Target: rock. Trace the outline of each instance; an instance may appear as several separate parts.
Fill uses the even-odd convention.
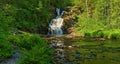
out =
[[[80,60],[81,60],[81,57],[77,55],[76,57],[75,55],[75,59]]]
[[[62,48],[63,49],[65,47],[63,42],[59,40],[52,40],[49,44],[50,47],[55,49],[58,48]]]
[[[56,51],[56,56],[62,58],[64,57],[64,50],[62,49],[56,49],[57,53]]]
[[[13,57],[16,58],[20,56],[20,53],[19,52],[15,52],[17,53],[13,54]]]
[[[63,46],[63,43],[62,42],[58,42],[57,41],[56,46],[59,46],[57,47]]]
[[[96,38],[96,40],[103,41],[106,39],[104,38]]]
[[[99,53],[103,53],[105,51],[101,50],[98,50]]]
[[[72,61],[68,59],[66,59],[65,62],[66,64],[70,64],[74,61]]]
[[[103,56],[103,58],[107,56],[103,55],[102,58]]]
[[[80,52],[79,51],[75,51],[76,54],[80,54]]]
[[[60,52],[64,52],[64,50],[62,49],[56,49],[56,51]]]
[[[91,57],[96,57],[97,55],[97,53],[93,52],[91,52]]]
[[[72,46],[68,46],[68,48],[74,48]]]
[[[79,48],[81,46],[73,45],[71,46],[74,48]]]

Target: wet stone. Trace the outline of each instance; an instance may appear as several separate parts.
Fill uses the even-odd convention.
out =
[[[107,56],[103,55],[102,58],[103,56],[103,58]]]
[[[80,54],[80,52],[76,50],[75,52],[76,54]]]
[[[66,59],[65,62],[65,64],[72,64],[73,61],[72,61],[68,59]]]
[[[15,52],[15,54],[13,54],[13,57],[16,58],[20,56],[20,53],[19,52]]]
[[[97,55],[97,53],[93,52],[89,52],[92,54],[89,56],[94,57],[98,56]]]
[[[98,53],[103,53],[105,51],[102,50],[98,50]]]
[[[75,56],[75,59],[81,60],[81,57],[79,56]]]

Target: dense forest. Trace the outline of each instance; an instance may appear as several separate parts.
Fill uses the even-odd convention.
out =
[[[56,14],[55,11],[56,8],[60,8],[64,10],[65,12],[63,16],[63,20],[64,19],[62,30],[63,28],[63,33],[66,35],[74,36],[87,37],[88,39],[93,37],[98,38],[111,39],[115,39],[119,40],[120,38],[120,0],[0,0],[0,62],[12,56],[16,51],[20,52],[22,56],[19,59],[18,64],[56,64],[52,55],[56,52],[48,46],[47,42],[43,36],[46,36],[48,31],[48,25],[51,19],[55,17]]]

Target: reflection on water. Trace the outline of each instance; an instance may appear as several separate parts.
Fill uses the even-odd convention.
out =
[[[66,61],[65,59],[65,64],[120,64],[120,40],[115,40],[99,41],[85,41],[84,39],[82,40],[77,38],[75,39],[70,39],[68,43],[68,40],[65,42],[66,46],[71,46],[73,47],[69,47],[65,49],[65,55]]]

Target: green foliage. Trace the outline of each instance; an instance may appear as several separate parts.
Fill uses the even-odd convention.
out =
[[[53,54],[53,50],[49,48],[48,44],[41,38],[37,35],[34,35],[26,33],[21,35],[16,36],[12,39],[8,39],[12,42],[15,42],[13,43],[21,48],[24,48],[23,52],[22,50],[23,55],[20,60],[19,63],[20,64],[53,64],[53,57],[49,55],[52,54]]]
[[[9,41],[7,41],[6,37],[8,36],[8,32],[11,28],[10,24],[14,21],[14,18],[10,17],[12,16],[7,16],[5,12],[2,11],[1,13],[0,11],[0,61],[11,56],[13,53],[13,48],[12,44],[9,43]],[[0,10],[1,11],[1,8]]]
[[[84,36],[91,37],[91,33],[84,33]]]
[[[119,39],[120,38],[120,34],[118,33],[113,33],[109,36],[113,39]]]
[[[80,10],[80,14],[77,14],[73,12],[75,14],[71,15],[78,21],[74,24],[78,24],[82,26],[76,28],[78,33],[86,36],[93,37],[100,37],[116,39],[120,38],[120,21],[119,23],[120,17],[120,8],[119,10],[120,4],[119,6],[120,1],[118,0],[0,0],[0,61],[12,55],[13,51],[12,46],[13,48],[12,44],[15,46],[19,47],[22,50],[23,54],[19,62],[21,64],[54,64],[52,60],[53,60],[53,58],[50,54],[54,53],[53,52],[47,45],[47,44],[39,35],[35,34],[36,35],[27,33],[15,35],[9,35],[10,31],[15,31],[13,30],[17,29],[29,32],[34,32],[34,33],[38,32],[37,29],[39,27],[44,26],[43,29],[46,27],[47,30],[47,26],[46,26],[50,20],[50,19],[54,17],[54,12],[53,14],[54,9],[58,7],[61,8],[65,8],[68,6],[79,6],[77,10],[78,13]],[[84,40],[90,41],[93,39],[86,39]]]
[[[106,37],[108,38],[115,39],[119,39],[120,37],[120,30],[118,29],[113,29],[105,31],[104,32],[105,36],[104,37],[108,36]]]
[[[23,48],[29,50],[34,46],[38,44],[44,45],[40,43],[44,43],[45,41],[41,38],[40,37],[40,36],[27,33],[23,33],[25,34],[15,35],[11,35],[8,37],[8,41],[9,41],[13,44],[21,48]]]
[[[120,23],[118,22],[119,18],[119,12],[117,11],[120,11],[119,7],[118,9],[120,1],[116,0],[97,0],[97,1],[95,0],[76,0],[71,2],[75,3],[74,4],[75,7],[76,5],[80,7],[82,9],[77,9],[84,12],[80,12],[82,13],[77,15],[78,17],[78,24],[82,25],[79,27],[77,27],[77,33],[81,34],[82,35],[86,33],[92,33],[93,32],[93,36],[94,38],[94,36],[97,37],[105,37],[109,38],[111,33],[116,33],[114,32],[109,32],[107,31],[112,31],[114,29],[119,29],[120,27]],[[97,30],[101,30],[102,29],[106,31],[97,32]],[[79,1],[79,3],[77,2]],[[94,31],[95,31],[94,33],[93,31]]]
[[[84,36],[95,37],[107,38],[111,39],[109,38],[114,39],[119,39],[120,37],[120,30],[119,29],[116,29],[112,30],[96,30],[92,32],[84,32]]]
[[[20,48],[22,55],[19,60],[19,64],[54,64],[52,55],[50,55],[54,53],[54,52],[48,45],[44,40],[45,39],[42,39],[39,35],[35,34],[23,33],[24,34],[12,35],[8,36],[8,41],[12,43],[13,45],[18,47],[19,48]]]
[[[94,31],[92,34],[93,37],[104,37],[104,34],[102,30],[96,30],[98,31]]]
[[[11,56],[13,53],[13,48],[12,43],[11,45],[8,41],[2,40],[0,38],[0,61]]]
[[[117,39],[117,35],[119,35],[117,33],[113,33],[113,35],[112,33],[110,37],[113,39]]]
[[[110,33],[111,35],[110,31],[103,31],[104,33],[104,38],[110,38]]]
[[[78,9],[78,11],[83,11],[79,14],[81,15],[75,15],[78,19],[78,23],[83,27],[80,32],[84,32],[94,30],[99,30],[100,28],[109,29],[119,29],[120,22],[119,21],[120,17],[119,16],[119,5],[120,1],[118,0],[96,0],[63,0],[51,0],[53,1],[47,0],[33,0],[35,1],[29,0],[16,0],[9,1],[4,0],[6,1],[0,1],[1,2],[0,7],[0,19],[2,19],[2,23],[0,20],[0,24],[4,25],[5,29],[4,27],[5,30],[7,26],[13,26],[15,28],[21,29],[21,30],[33,32],[37,32],[37,27],[42,26],[44,24],[48,24],[48,23],[53,16],[54,18],[54,16],[53,12],[55,8],[59,7],[60,8],[66,8],[68,6],[80,6],[78,7],[82,9]]]
[[[12,44],[8,41],[7,42],[6,36],[7,38],[7,35],[4,31],[0,30],[0,61],[5,59],[6,58],[10,57],[13,53],[13,48]]]
[[[13,25],[12,23],[13,23],[15,19],[11,16],[6,16],[8,15],[4,13],[6,12],[1,12],[0,15],[0,29],[3,30],[7,31],[10,30]]]
[[[53,50],[51,50],[48,46],[47,48],[47,44],[43,43],[40,44],[33,47],[32,48],[29,52],[28,50],[23,51],[23,55],[20,60],[19,63],[20,64],[54,64],[53,61],[53,57],[50,55],[53,54]],[[41,44],[42,44],[42,45],[41,46]]]
[[[77,9],[77,11],[72,11],[74,12],[73,16],[75,17],[76,16],[78,20],[76,21],[79,21],[75,23],[81,25],[80,27],[77,27],[77,31],[76,31],[77,33],[82,35],[86,35],[86,33],[93,33],[93,35],[91,36],[96,37],[104,37],[109,38],[111,33],[107,31],[115,30],[113,29],[119,29],[120,27],[120,23],[118,22],[119,18],[119,14],[118,16],[119,12],[117,11],[120,11],[119,6],[120,1],[116,0],[105,0],[107,1],[101,0],[73,0],[75,1],[71,1],[73,5],[73,6],[77,6],[79,7],[75,9]],[[79,14],[75,12],[78,12],[78,10],[81,11]],[[104,31],[100,31],[100,32],[98,31],[102,29]],[[96,32],[93,32],[94,31]]]

